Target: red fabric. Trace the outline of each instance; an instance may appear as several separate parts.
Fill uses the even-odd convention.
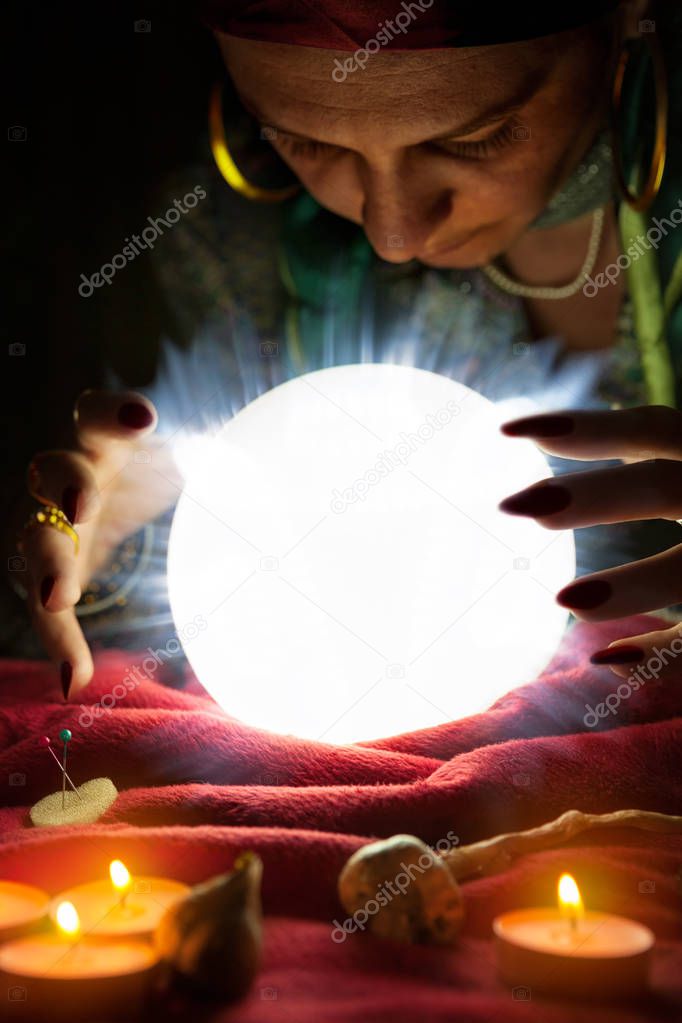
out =
[[[336,877],[349,854],[370,839],[408,831],[433,844],[453,830],[462,843],[544,822],[570,808],[603,813],[628,806],[680,814],[682,787],[682,670],[666,684],[648,683],[592,731],[584,727],[585,704],[595,705],[620,682],[608,670],[589,667],[587,654],[616,638],[657,628],[650,618],[600,626],[577,626],[543,678],[509,694],[483,715],[421,732],[360,746],[332,747],[261,732],[229,719],[193,681],[183,693],[146,681],[89,727],[79,726],[80,706],[63,706],[53,670],[42,663],[0,662],[0,776],[3,804],[0,810],[0,877],[35,883],[53,893],[74,883],[105,876],[110,859],[120,856],[134,873],[162,874],[194,883],[229,868],[239,851],[254,848],[264,859],[265,960],[252,993],[241,1004],[201,1018],[222,1023],[326,1023],[448,1021],[559,1023],[645,1023],[682,1019],[681,837],[624,830],[588,834],[565,847],[522,858],[503,874],[463,884],[467,922],[457,950],[401,947],[357,933],[338,945],[331,940],[332,921],[344,916],[335,894]],[[657,937],[651,994],[640,1004],[578,1006],[532,992],[531,1002],[517,1001],[496,977],[490,925],[494,915],[511,908],[553,903],[557,875],[565,869],[574,874],[589,907],[628,915],[652,927]],[[106,774],[113,779],[121,795],[102,821],[91,827],[32,829],[26,808],[59,785],[59,770],[37,739],[48,733],[55,743],[61,727],[72,729],[69,770],[75,782]],[[104,696],[145,655],[101,654],[87,703]],[[161,1007],[166,1019],[196,1018],[182,1001]]]
[[[420,50],[445,47],[484,45],[539,37],[587,23],[617,6],[617,0],[573,0],[569,3],[525,4],[494,4],[473,0],[325,0],[197,0],[198,15],[211,27],[240,38],[330,49],[353,51],[365,47],[370,40],[378,39],[378,49],[401,50]]]

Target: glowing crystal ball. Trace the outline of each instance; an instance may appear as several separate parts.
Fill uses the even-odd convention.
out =
[[[507,516],[496,509],[499,499],[549,475],[548,463],[532,443],[503,437],[498,426],[509,414],[461,384],[431,372],[397,365],[364,364],[329,368],[288,381],[257,398],[230,420],[216,437],[193,449],[186,485],[173,521],[168,558],[170,598],[175,624],[192,667],[205,688],[231,716],[271,731],[339,743],[371,739],[432,726],[484,710],[514,686],[532,680],[552,656],[565,627],[567,613],[555,603],[554,594],[575,575],[573,533],[547,531],[531,520]]]

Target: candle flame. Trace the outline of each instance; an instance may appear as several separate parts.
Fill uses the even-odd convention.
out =
[[[128,890],[131,884],[131,875],[121,860],[115,860],[110,863],[109,871],[112,884],[116,890],[122,893]]]
[[[582,899],[577,885],[574,879],[570,874],[564,873],[560,878],[558,884],[558,898],[560,909],[568,915],[575,916],[582,913],[583,907]]]
[[[71,902],[65,901],[59,904],[56,913],[56,921],[59,928],[66,935],[70,937],[76,937],[80,930],[80,920],[75,906]]]

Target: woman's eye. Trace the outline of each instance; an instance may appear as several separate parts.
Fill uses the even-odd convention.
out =
[[[455,140],[450,141],[445,140],[438,143],[439,148],[444,149],[453,155],[464,158],[482,159],[505,146],[517,137],[517,128],[510,122],[506,122],[492,135],[484,139],[470,142]]]

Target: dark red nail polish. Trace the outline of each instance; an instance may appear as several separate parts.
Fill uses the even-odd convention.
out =
[[[564,486],[549,484],[521,492],[502,501],[499,506],[500,510],[509,514],[541,517],[557,513],[568,507],[571,502],[571,494]]]
[[[560,605],[569,609],[584,610],[591,610],[606,602],[611,596],[613,591],[610,584],[603,580],[586,580],[577,582],[566,587],[559,592],[556,599]]]
[[[599,665],[614,665],[634,663],[639,663],[645,659],[645,653],[641,648],[627,643],[617,647],[605,648],[598,651],[591,655],[590,660],[592,664]]]
[[[148,427],[152,422],[154,417],[152,413],[146,406],[136,402],[127,402],[120,407],[118,413],[118,419],[121,424],[129,428],[138,429],[142,429]]]
[[[79,502],[81,493],[80,489],[72,486],[67,486],[63,491],[61,507],[68,520],[73,524],[77,521]]]
[[[60,672],[61,684],[65,701],[67,702],[73,674],[73,668],[69,661],[65,661],[61,663]]]
[[[574,431],[574,420],[571,416],[559,415],[540,415],[523,418],[502,425],[501,430],[506,436],[515,437],[529,437],[548,438],[568,435]]]
[[[40,589],[41,604],[46,608],[55,585],[56,580],[54,576],[47,576],[42,581]]]

